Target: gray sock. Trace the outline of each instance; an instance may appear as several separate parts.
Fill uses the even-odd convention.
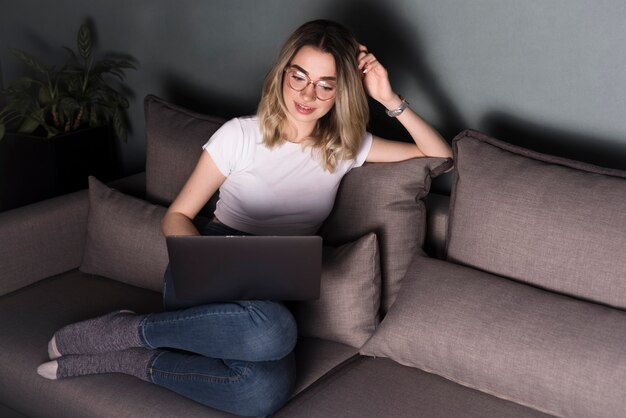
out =
[[[61,355],[84,354],[93,354],[123,350],[135,347],[142,347],[138,332],[139,324],[144,316],[138,315],[130,311],[117,311],[100,317],[68,325],[55,333],[56,346]]]
[[[162,351],[158,350],[152,350],[144,348],[132,348],[125,350],[98,354],[76,355],[68,355],[57,359],[58,365],[57,378],[61,378],[108,373],[122,373],[134,376],[143,380],[148,381],[147,374],[148,366],[152,358]]]

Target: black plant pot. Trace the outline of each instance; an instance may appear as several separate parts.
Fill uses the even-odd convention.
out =
[[[7,133],[0,142],[0,210],[5,210],[86,188],[88,175],[93,175],[104,181],[113,180],[119,168],[116,156],[114,138],[109,127],[97,127],[64,134],[50,139],[41,136]]]

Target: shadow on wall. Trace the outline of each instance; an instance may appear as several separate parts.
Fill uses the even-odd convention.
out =
[[[325,14],[325,18],[335,20],[349,27],[360,42],[368,46],[384,64],[393,78],[402,78],[416,84],[418,90],[424,93],[427,101],[435,110],[436,127],[448,142],[467,125],[441,85],[438,79],[423,58],[423,49],[413,30],[414,24],[397,15],[394,10],[383,3],[372,0],[337,3]],[[170,76],[166,81],[164,98],[193,110],[227,118],[255,113],[258,102],[246,103],[221,94],[215,94],[198,85],[192,85],[182,77]],[[380,136],[410,142],[410,137],[400,124],[386,115],[383,108],[377,103],[370,101],[371,112],[369,129]]]
[[[182,78],[172,75],[166,78],[164,88],[165,94],[164,99],[171,102],[197,112],[229,119],[240,116],[254,114],[258,103],[244,103],[240,100],[235,100],[235,97],[209,91],[206,87],[191,84]]]
[[[481,123],[481,129],[484,133],[509,143],[543,153],[576,160],[604,167],[625,170],[626,166],[626,143],[590,135],[577,133],[555,127],[544,126],[513,116],[499,112],[494,112],[487,115]]]
[[[359,41],[367,46],[387,68],[392,79],[401,76],[415,84],[418,90],[423,92],[428,102],[435,110],[438,130],[448,142],[467,125],[460,113],[442,86],[439,79],[430,68],[424,57],[424,49],[415,33],[415,24],[398,15],[396,10],[383,2],[370,0],[341,3],[342,7],[333,11],[336,19],[351,29]],[[381,136],[396,139],[410,141],[410,137],[398,122],[388,117],[380,105],[376,103],[371,105],[370,129]]]
[[[389,5],[383,2],[370,0],[341,3],[342,7],[333,9],[331,20],[335,19],[350,28],[360,42],[368,47],[386,67],[392,79],[401,78],[413,84],[425,95],[426,101],[434,110],[436,123],[429,121],[449,143],[461,131],[467,127],[467,123],[445,90],[440,80],[432,70],[425,59],[425,49],[415,32],[415,23],[408,21]],[[376,134],[387,138],[411,142],[411,138],[398,121],[388,117],[381,105],[370,100],[370,130]],[[448,195],[451,189],[452,173],[446,173],[433,180],[430,191]]]

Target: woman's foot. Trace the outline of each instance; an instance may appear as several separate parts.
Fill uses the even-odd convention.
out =
[[[46,379],[55,380],[63,378],[96,374],[111,373],[122,373],[131,375],[147,381],[147,374],[148,366],[153,356],[161,351],[142,348],[132,348],[126,350],[96,354],[78,355],[71,355],[63,356],[57,359],[40,365],[37,370],[38,374]]]
[[[47,379],[52,380],[57,380],[58,361],[54,360],[46,363],[41,364],[37,369],[37,373],[41,376]]]
[[[138,332],[139,323],[144,317],[127,310],[120,310],[103,316],[69,325],[56,332],[48,344],[48,352],[50,359],[54,360],[66,355],[96,354],[123,350],[136,347],[142,347]]]

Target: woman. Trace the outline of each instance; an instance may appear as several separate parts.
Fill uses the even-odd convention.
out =
[[[389,162],[424,156],[450,157],[450,148],[436,132],[408,107],[406,102],[392,90],[386,70],[342,25],[322,20],[307,23],[296,30],[284,45],[276,62],[266,78],[257,115],[228,121],[209,140],[192,174],[162,220],[164,235],[196,235],[200,233],[191,222],[211,196],[219,189],[220,197],[213,220],[203,229],[202,234],[303,235],[315,233],[332,208],[339,182],[350,169],[367,162]],[[288,310],[278,301],[241,301],[231,303],[209,304],[176,311],[145,315],[122,311],[68,326],[58,331],[49,343],[51,361],[40,366],[38,373],[50,379],[109,372],[127,373],[168,388],[204,404],[240,415],[268,415],[288,401],[295,379],[293,352],[297,336],[295,321]],[[366,93],[386,107],[390,116],[397,117],[413,138],[414,144],[386,140],[367,133],[365,127],[369,116]]]

